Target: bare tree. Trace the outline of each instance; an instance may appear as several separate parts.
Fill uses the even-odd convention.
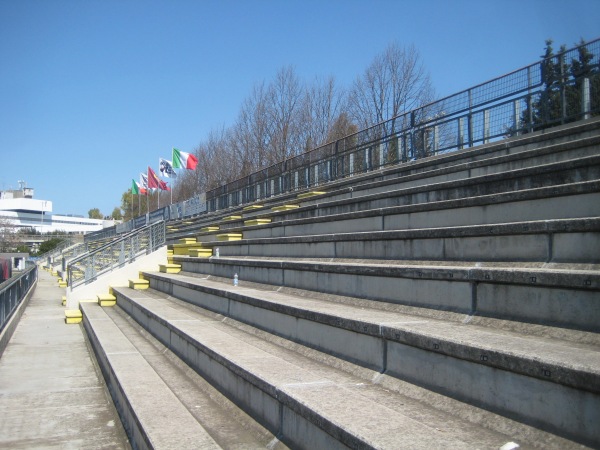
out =
[[[336,85],[335,77],[331,77],[324,79],[320,78],[316,78],[313,84],[307,88],[303,99],[302,116],[302,125],[304,146],[304,150],[307,151],[331,141],[332,130],[339,118],[342,110],[345,92]]]
[[[254,86],[252,93],[243,103],[237,120],[233,127],[232,134],[234,138],[232,140],[232,149],[241,165],[241,175],[247,175],[259,169],[269,159],[268,156],[272,132],[268,110],[266,90],[264,82]]]
[[[268,165],[275,164],[301,152],[303,148],[300,138],[301,122],[301,102],[303,94],[303,89],[293,67],[289,66],[281,69],[276,75],[274,80],[268,87],[267,100],[268,114],[271,131],[269,146],[270,150],[267,161]]]
[[[414,46],[404,48],[393,42],[384,52],[376,56],[363,75],[356,79],[350,91],[348,98],[348,111],[352,120],[363,130],[386,120],[394,118],[431,102],[434,96],[433,90],[429,76],[423,67],[419,53]],[[393,121],[381,131],[389,134],[405,124]]]

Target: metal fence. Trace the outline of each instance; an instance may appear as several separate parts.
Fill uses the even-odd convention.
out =
[[[312,188],[328,182],[434,155],[455,151],[591,117],[600,113],[600,39],[598,39],[442,99],[284,161],[185,201],[171,205],[116,226],[85,235],[86,243],[127,233],[158,220],[168,221],[233,207],[293,191]]]
[[[292,158],[205,193],[209,212],[255,201],[287,192],[314,187],[324,183],[416,159],[470,147],[590,117],[600,113],[600,39],[583,45],[432,103]]]
[[[146,226],[128,235],[115,240],[95,250],[70,261],[67,268],[68,278],[68,284],[71,289],[79,285],[93,281],[100,275],[125,265],[133,261],[141,255],[149,254],[166,243],[166,233],[165,222],[161,220]]]
[[[34,285],[37,280],[38,271],[38,267],[34,264],[18,275],[14,276],[0,285],[0,332],[3,331],[6,324],[20,304]]]

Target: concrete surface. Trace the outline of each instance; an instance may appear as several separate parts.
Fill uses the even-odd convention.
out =
[[[39,270],[38,284],[0,361],[0,448],[19,449],[127,449],[131,448],[109,396],[102,378],[79,325],[65,325],[64,320],[64,309],[61,305],[61,298],[65,290],[58,288],[55,277],[43,270]]]

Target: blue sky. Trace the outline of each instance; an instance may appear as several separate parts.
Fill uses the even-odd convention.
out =
[[[419,1],[387,0],[195,0],[0,0],[0,162],[0,190],[18,188],[18,179],[35,189],[35,198],[53,201],[54,214],[86,214],[93,207],[108,215],[120,204],[122,195],[150,164],[156,171],[159,157],[170,159],[172,146],[191,153],[212,129],[233,124],[241,104],[256,83],[271,80],[280,68],[292,64],[301,78],[309,83],[317,76],[335,76],[339,84],[347,88],[392,41],[417,47],[439,96],[447,96],[539,60],[547,37],[570,48],[582,38],[587,41],[600,37],[600,0],[423,0]]]

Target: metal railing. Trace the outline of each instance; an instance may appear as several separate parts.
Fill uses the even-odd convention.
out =
[[[209,212],[252,202],[275,195],[316,186],[320,184],[412,160],[461,149],[582,119],[600,113],[600,39],[583,45],[432,103],[292,158],[207,192],[206,197]]]
[[[20,274],[14,276],[0,285],[0,332],[3,331],[6,324],[20,304],[37,281],[38,267],[34,264],[29,267]]]
[[[77,286],[93,281],[100,275],[126,265],[142,255],[149,254],[166,243],[166,233],[165,222],[161,220],[146,226],[128,235],[115,240],[97,249],[69,261],[67,269],[68,277],[68,286],[72,289]]]
[[[117,236],[159,220],[169,221],[233,207],[293,191],[311,188],[329,182],[438,154],[456,151],[482,144],[536,131],[600,114],[600,38],[476,86],[378,124],[336,141],[324,145],[182,202],[165,207],[106,230],[86,234],[85,241],[90,242],[111,236]],[[575,71],[573,60],[579,64]]]

